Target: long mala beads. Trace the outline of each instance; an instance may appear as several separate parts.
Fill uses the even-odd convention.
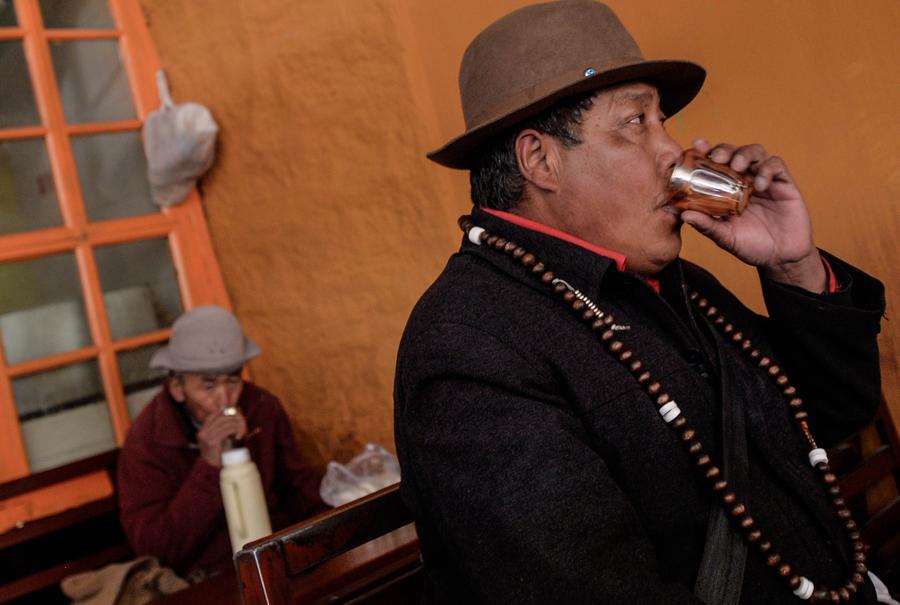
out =
[[[730,488],[729,484],[704,448],[683,412],[637,356],[612,331],[613,318],[577,289],[558,277],[533,255],[515,243],[475,225],[470,216],[462,216],[457,222],[472,243],[495,249],[512,257],[563,300],[579,318],[595,332],[610,355],[626,368],[655,403],[662,418],[675,432],[710,486],[714,496],[725,508],[749,545],[759,551],[768,565],[798,598],[815,603],[847,603],[865,581],[867,569],[865,551],[860,532],[841,494],[836,475],[831,471],[825,450],[818,447],[808,427],[804,403],[779,366],[757,349],[749,339],[723,316],[719,309],[694,291],[688,297],[730,343],[738,347],[750,362],[764,371],[782,393],[801,432],[811,447],[808,456],[810,463],[819,473],[827,494],[851,544],[853,573],[843,586],[833,589],[821,585],[817,586],[784,561],[769,539],[765,538],[746,506]]]

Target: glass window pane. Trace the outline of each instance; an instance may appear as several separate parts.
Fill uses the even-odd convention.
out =
[[[164,343],[121,352],[118,356],[118,363],[130,417],[135,418],[143,408],[159,391],[166,375],[165,370],[149,368],[149,363],[153,354],[162,347]]]
[[[14,8],[12,0],[0,0],[0,27],[13,27],[17,26],[17,22]]]
[[[4,234],[57,226],[62,224],[53,177],[51,171],[45,145],[43,139],[25,139],[19,140],[0,141],[0,234]]]
[[[0,128],[31,125],[40,125],[40,119],[36,108],[34,95],[30,75],[28,70],[22,42],[18,40],[0,42],[0,105]]]
[[[67,42],[51,42],[50,49],[66,120],[70,124],[77,123],[133,119],[135,116],[125,72],[120,60],[117,40],[87,40]]]
[[[89,346],[92,342],[86,319],[74,255],[68,253],[26,261],[0,263],[0,331],[7,362],[12,364]]]
[[[182,310],[181,300],[174,268],[166,239],[157,239],[112,246],[99,247],[95,249],[95,256],[105,301],[112,337],[117,340],[169,327]]]
[[[71,138],[71,145],[77,168],[88,218],[93,221],[147,214],[158,213],[160,209],[152,203],[149,183],[147,179],[147,166],[138,132],[122,132]]]
[[[45,28],[113,28],[114,26],[107,4],[107,0],[40,0],[40,6]]]
[[[12,383],[30,470],[34,472],[54,467],[117,447],[96,361],[90,361],[15,379]]]

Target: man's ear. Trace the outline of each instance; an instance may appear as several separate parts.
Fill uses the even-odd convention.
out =
[[[183,380],[178,376],[173,376],[166,380],[166,387],[170,395],[176,402],[183,403],[185,400],[185,396]]]
[[[555,138],[545,133],[532,129],[525,129],[520,132],[515,141],[515,152],[520,172],[525,180],[531,183],[540,190],[557,193],[559,186],[559,145]]]

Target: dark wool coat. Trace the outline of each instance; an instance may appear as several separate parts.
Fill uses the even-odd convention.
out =
[[[415,308],[400,345],[395,387],[395,441],[403,473],[402,494],[416,516],[427,574],[426,602],[471,604],[699,603],[692,592],[702,554],[711,506],[719,506],[676,435],[629,372],[601,347],[598,337],[510,255],[465,242]],[[816,582],[841,587],[849,576],[848,549],[815,470],[807,462],[807,446],[774,384],[728,343],[721,347],[704,317],[690,309],[681,282],[698,289],[767,354],[776,359],[806,401],[814,435],[825,448],[869,422],[879,399],[880,381],[876,336],[884,306],[883,287],[878,281],[826,254],[843,288],[836,294],[816,296],[789,286],[761,281],[771,320],[753,314],[702,268],[677,260],[661,274],[661,296],[637,275],[618,271],[610,260],[567,242],[523,228],[476,210],[475,223],[518,243],[615,318],[616,333],[675,399],[716,464],[721,458],[721,410],[730,405],[744,415],[749,454],[748,489],[739,495],[764,533],[796,571]],[[753,549],[747,555],[741,603],[765,605],[800,602]],[[868,582],[858,602],[875,602]]]
[[[219,483],[219,468],[212,466],[200,457],[191,426],[177,404],[164,387],[136,419],[128,434],[119,457],[118,475],[121,522],[135,554],[156,556],[163,565],[171,567],[181,574],[196,570],[212,571],[231,565],[232,554]],[[288,418],[277,398],[267,391],[251,383],[245,383],[238,404],[245,415],[249,431],[260,430],[245,443],[260,473],[272,524],[275,531],[327,508],[318,495],[318,475],[304,463],[297,450]]]

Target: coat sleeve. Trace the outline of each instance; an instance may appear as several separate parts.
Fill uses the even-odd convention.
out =
[[[880,369],[877,336],[885,307],[884,288],[879,281],[833,256],[824,253],[842,288],[833,294],[814,295],[804,290],[763,279],[763,292],[771,320],[768,335],[778,358],[784,365],[788,375],[809,410],[811,428],[820,446],[829,447],[857,431],[871,420],[881,395]]]
[[[457,324],[435,324],[405,341],[399,361],[395,416],[398,452],[402,467],[404,494],[423,526],[435,530],[434,542],[481,603],[549,604],[560,603],[700,603],[684,586],[663,581],[652,545],[632,504],[611,476],[601,456],[593,448],[579,418],[566,405],[547,368],[537,369],[511,346],[474,327]],[[425,562],[429,565],[429,535],[421,535]]]
[[[314,515],[328,508],[319,496],[319,475],[314,469],[306,464],[298,451],[288,418],[278,400],[274,410],[275,468],[274,487],[281,508],[273,517],[273,528],[283,527]]]
[[[181,569],[188,568],[213,533],[220,528],[223,505],[218,482],[219,470],[198,457],[184,481],[176,482],[167,468],[142,444],[127,440],[119,456],[118,477],[120,496],[120,513],[122,525],[129,542],[137,555],[151,555],[157,557],[163,565]]]

